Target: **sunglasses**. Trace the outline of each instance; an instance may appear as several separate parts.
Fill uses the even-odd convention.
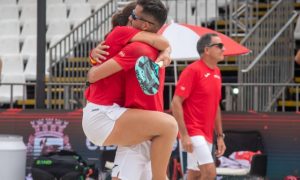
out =
[[[132,19],[135,20],[140,20],[146,22],[147,22],[154,25],[154,23],[144,19],[136,15],[134,9],[131,14]]]
[[[216,46],[220,49],[223,49],[224,48],[224,44],[222,43],[216,43],[212,44],[206,46],[208,47],[211,47]]]

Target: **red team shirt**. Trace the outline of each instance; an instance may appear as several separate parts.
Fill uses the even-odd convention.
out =
[[[140,56],[147,56],[154,61],[158,55],[158,51],[154,48],[146,44],[139,42],[133,42],[121,50],[113,59],[122,66],[125,72],[125,107],[152,110],[159,111],[163,111],[163,92],[165,76],[165,69],[160,67],[159,76],[160,86],[157,94],[153,95],[146,95],[142,90],[138,82],[134,68],[135,64],[137,60]]]
[[[96,104],[107,105],[111,105],[115,103],[119,104],[120,106],[124,106],[124,82],[124,75],[125,77],[124,71],[120,71],[120,72],[91,84],[85,91],[85,96],[88,101]],[[124,26],[116,26],[111,33],[109,33],[105,40],[105,44],[110,47],[108,50],[109,54],[110,55],[106,56],[107,60],[111,58],[117,54],[125,45],[129,43],[130,39],[140,31],[132,27]]]
[[[184,70],[181,74],[175,90],[175,95],[185,98],[183,105],[184,119],[189,136],[193,136],[200,135],[204,136],[208,142],[212,143],[213,139],[213,133],[216,115],[217,109],[219,105],[219,101],[221,100],[221,76],[219,68],[217,67],[213,69],[209,68],[204,62],[204,61],[200,59],[188,66]]]

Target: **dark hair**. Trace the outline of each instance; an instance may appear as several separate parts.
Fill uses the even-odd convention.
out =
[[[197,50],[200,56],[204,53],[205,46],[206,48],[211,42],[212,37],[217,37],[219,36],[215,33],[206,33],[208,34],[203,34],[205,35],[201,36],[197,43]]]
[[[112,16],[112,26],[113,28],[117,26],[126,26],[128,23],[128,19],[132,12],[135,8],[136,4],[136,2],[132,2],[130,3],[123,8],[120,12],[118,12]]]
[[[153,17],[159,24],[159,29],[162,25],[163,26],[167,19],[168,11],[166,7],[164,5],[160,0],[137,0],[137,5],[140,5],[143,9],[143,13],[145,13],[145,14]]]

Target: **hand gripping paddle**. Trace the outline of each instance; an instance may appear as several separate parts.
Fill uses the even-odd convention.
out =
[[[158,91],[160,83],[159,82],[159,68],[162,67],[163,63],[162,61],[156,63],[146,56],[140,56],[136,62],[135,67],[136,76],[138,80],[140,86],[145,94],[150,95],[155,95]]]

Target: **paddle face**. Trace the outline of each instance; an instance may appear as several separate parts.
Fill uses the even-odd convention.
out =
[[[142,56],[140,57],[139,57],[135,65],[135,68],[136,76],[138,80],[140,86],[145,94],[150,95],[154,95],[158,92],[159,86],[159,71],[160,65],[155,63],[151,59],[146,56]]]

